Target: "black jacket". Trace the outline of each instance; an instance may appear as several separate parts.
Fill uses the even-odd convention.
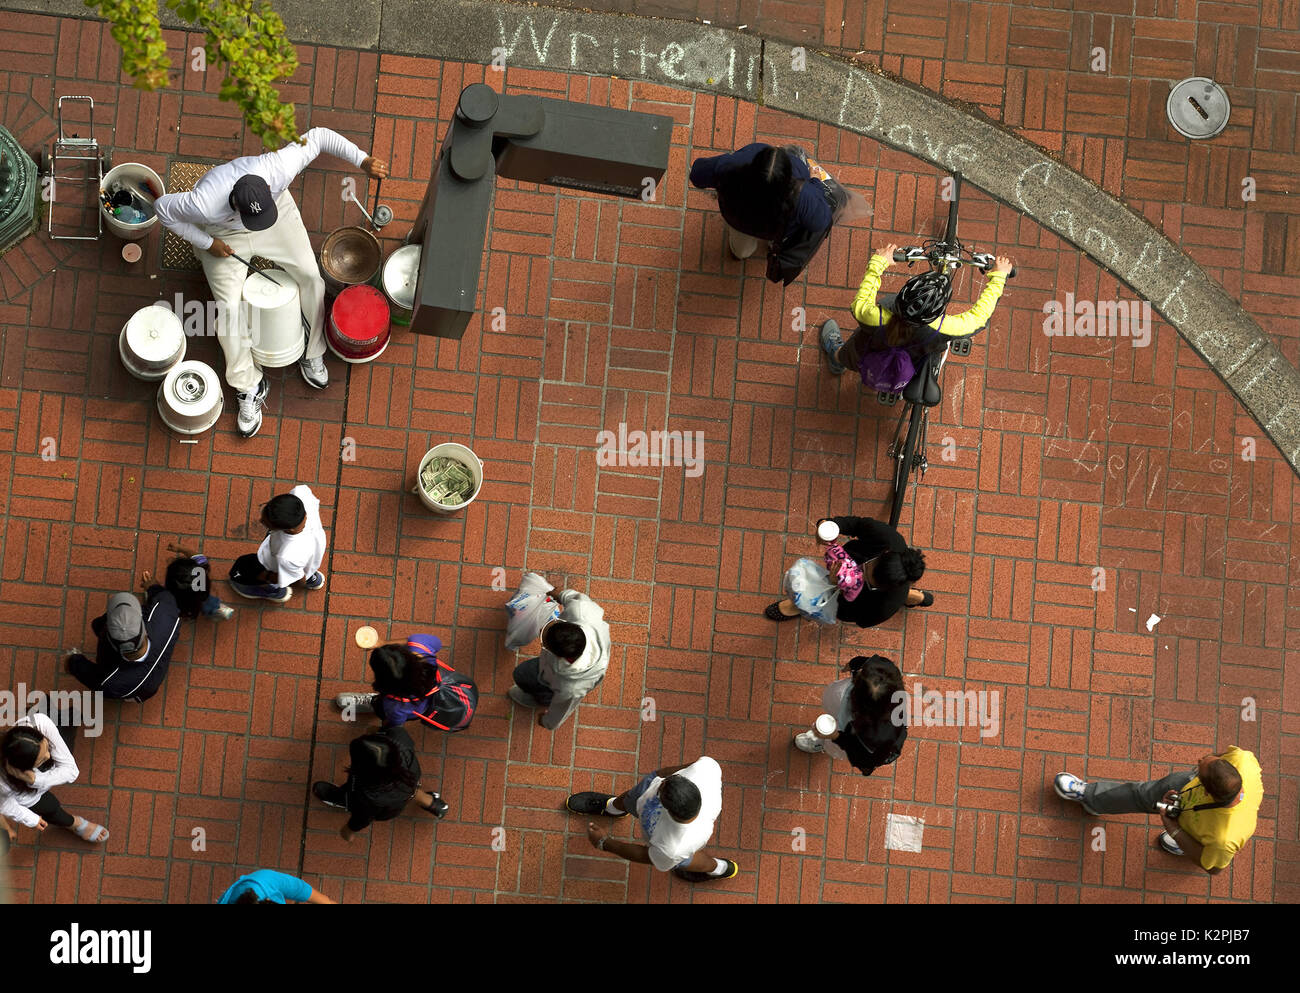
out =
[[[344,787],[347,797],[347,807],[351,816],[347,826],[353,831],[362,830],[372,822],[392,819],[399,815],[414,794],[414,789],[397,780],[361,785],[350,772]],[[389,727],[375,733],[384,735],[398,751],[402,767],[418,782],[421,772],[413,741],[402,727]]]
[[[93,663],[83,656],[73,656],[70,663],[72,674],[89,689],[101,691],[108,699],[126,699],[141,703],[156,694],[167,674],[178,633],[180,612],[174,596],[157,583],[147,590],[147,600],[142,612],[149,643],[148,654],[142,659],[128,662],[107,637],[105,629],[105,614],[95,618],[91,626],[98,639],[96,659]]]
[[[832,518],[843,534],[851,538],[843,547],[858,565],[863,565],[885,551],[890,550],[901,553],[907,549],[907,543],[895,528],[868,517],[845,516]],[[860,627],[871,627],[886,621],[905,605],[911,587],[875,590],[869,589],[864,586],[858,597],[851,601],[840,597],[837,606],[837,618],[842,621],[855,623]]]

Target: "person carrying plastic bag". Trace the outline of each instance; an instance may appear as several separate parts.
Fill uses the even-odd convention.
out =
[[[560,616],[561,606],[548,594],[555,588],[539,574],[527,571],[522,578],[518,593],[504,605],[508,615],[506,634],[506,648],[513,651],[521,648],[537,639],[543,627]]]

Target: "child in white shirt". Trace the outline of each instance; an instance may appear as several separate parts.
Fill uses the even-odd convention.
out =
[[[297,485],[290,493],[276,496],[263,507],[260,521],[269,531],[255,555],[240,556],[230,571],[231,584],[241,596],[284,602],[292,597],[291,585],[303,579],[306,590],[319,590],[326,581],[319,569],[327,551],[327,537],[320,518],[320,502],[306,485]]]

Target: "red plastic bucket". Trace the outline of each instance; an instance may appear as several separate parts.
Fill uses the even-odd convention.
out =
[[[348,287],[340,292],[332,306],[326,336],[328,347],[340,358],[349,363],[363,363],[373,360],[385,350],[390,340],[390,307],[383,292],[371,285],[361,284]]]

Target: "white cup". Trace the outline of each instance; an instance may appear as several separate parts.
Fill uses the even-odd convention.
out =
[[[837,730],[837,722],[834,716],[830,714],[822,714],[816,719],[814,727],[817,733],[823,737],[829,737],[834,735]]]
[[[832,520],[823,520],[818,526],[817,532],[820,539],[824,542],[830,543],[837,539],[840,533],[838,525]]]

